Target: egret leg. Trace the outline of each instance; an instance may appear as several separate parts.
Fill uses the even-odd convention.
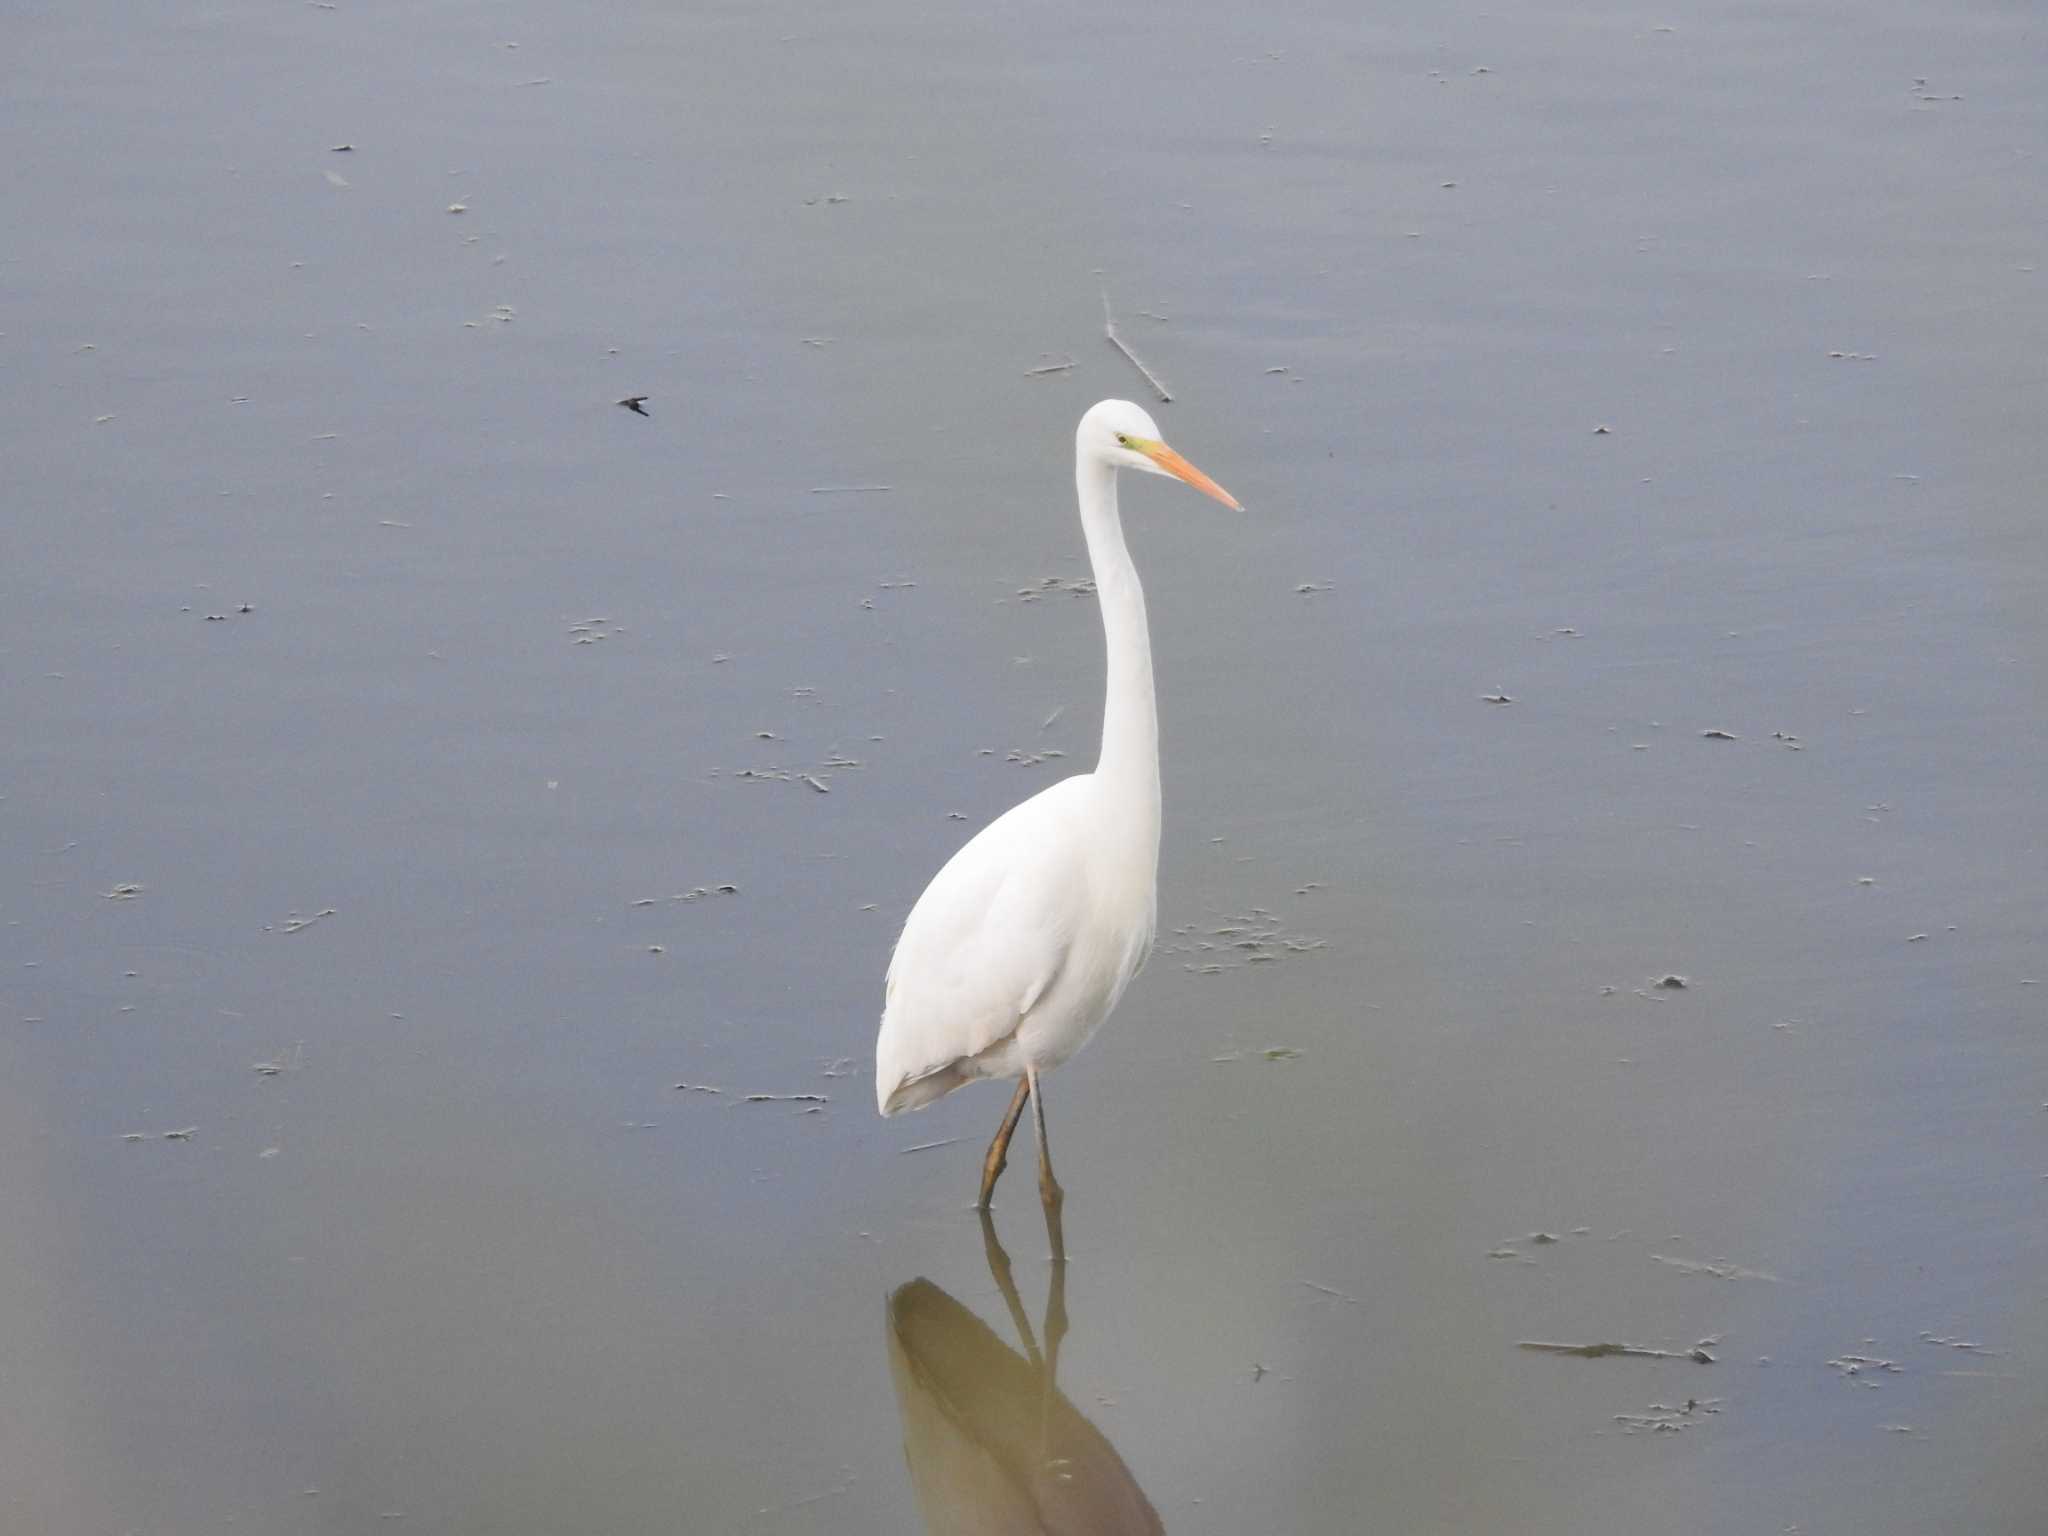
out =
[[[1030,1079],[1020,1080],[997,1133],[987,1150],[976,1209],[986,1212],[989,1208],[994,1187],[1006,1165],[1008,1148],[1022,1114],[1030,1089]]]
[[[1044,1343],[1040,1405],[1040,1459],[1045,1473],[1059,1475],[1065,1460],[1053,1455],[1052,1420],[1058,1394],[1056,1382],[1059,1352],[1069,1327],[1066,1303],[1067,1262],[1061,1217],[1062,1193],[1051,1175],[1043,1129],[1043,1116],[1034,1075],[1030,1078],[1041,1158],[1041,1187],[1051,1260],[1042,1336]]]
[[[1055,1262],[1064,1263],[1065,1257],[1061,1214],[1063,1202],[1063,1192],[1052,1171],[1042,1103],[1042,1092],[1036,1067],[1027,1065],[1025,1083],[1029,1091],[1032,1105],[1039,1158],[1039,1185]]]

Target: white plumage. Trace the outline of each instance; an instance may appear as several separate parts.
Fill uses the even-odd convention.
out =
[[[1235,508],[1229,495],[1162,442],[1150,415],[1129,401],[1103,401],[1083,416],[1076,435],[1076,490],[1104,624],[1107,670],[1101,756],[1095,770],[1056,783],[986,826],[945,864],[913,907],[892,956],[876,1050],[878,1107],[884,1115],[921,1107],[968,1082],[987,1077],[1025,1079],[985,1164],[982,1203],[985,1207],[1027,1091],[1037,1098],[1036,1075],[1065,1062],[1089,1040],[1143,964],[1154,935],[1160,814],[1156,707],[1143,592],[1123,538],[1116,496],[1119,469],[1174,475]],[[1041,1187],[1050,1203],[1058,1194],[1045,1151],[1040,1108]]]
[[[885,1115],[922,1106],[969,1081],[982,1077],[1017,1078],[1028,1064],[1045,1071],[1070,1059],[1100,1024],[1143,963],[1153,937],[1158,820],[1156,803],[1148,825],[1118,828],[1092,773],[1066,779],[1010,810],[958,851],[934,879],[911,913],[892,959],[877,1050],[879,1107]]]

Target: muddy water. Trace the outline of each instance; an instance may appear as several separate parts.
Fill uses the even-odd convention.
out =
[[[882,966],[908,902],[971,826],[1090,757],[1100,652],[1064,457],[1080,409],[1145,384],[1100,338],[1101,302],[1176,395],[1161,424],[1251,510],[1138,486],[1125,514],[1151,597],[1166,743],[1161,949],[1105,1034],[1048,1092],[1072,1257],[1053,1389],[1170,1531],[2036,1531],[2042,1522],[2048,1059],[2041,776],[2048,570],[2041,525],[2043,34],[2023,7],[1819,4],[1358,14],[1350,7],[628,7],[595,21],[528,4],[349,5],[139,15],[114,5],[16,8],[0,70],[0,449],[9,489],[0,577],[0,1068],[0,1483],[11,1530],[453,1530],[914,1530],[931,1405],[906,1393],[890,1300],[919,1278],[987,1327],[991,1379],[1033,1368],[967,1202],[996,1089],[881,1123],[866,1078]],[[1052,1282],[1029,1180],[1012,1175],[996,1214],[1033,1327]],[[1592,1359],[1517,1349],[1525,1341],[1668,1351]]]

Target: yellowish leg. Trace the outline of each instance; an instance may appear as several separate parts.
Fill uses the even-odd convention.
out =
[[[994,1187],[1006,1165],[1008,1148],[1023,1112],[1026,1100],[1030,1093],[1030,1079],[1021,1079],[997,1133],[987,1150],[976,1209],[986,1212],[989,1208]]]
[[[1025,1083],[1031,1097],[1039,1159],[1039,1184],[1055,1263],[1064,1263],[1065,1258],[1062,1220],[1063,1192],[1052,1171],[1042,1103],[1042,1092],[1036,1067],[1027,1065]]]
[[[1051,1172],[1039,1084],[1034,1070],[1026,1077],[1031,1089],[1040,1161],[1040,1189],[1051,1254],[1051,1270],[1042,1335],[1044,1342],[1043,1374],[1040,1401],[1040,1461],[1045,1474],[1062,1477],[1065,1460],[1052,1454],[1051,1422],[1057,1395],[1056,1379],[1059,1350],[1068,1330],[1066,1299],[1067,1256],[1065,1251],[1062,1218],[1063,1192]]]

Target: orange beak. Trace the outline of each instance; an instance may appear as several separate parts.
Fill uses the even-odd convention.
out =
[[[1240,503],[1215,481],[1163,442],[1134,440],[1129,445],[1143,454],[1168,473],[1234,510],[1242,510]]]

